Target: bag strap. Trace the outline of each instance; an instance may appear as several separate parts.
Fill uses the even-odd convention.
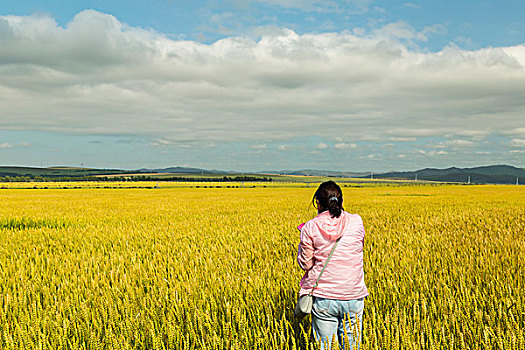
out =
[[[317,288],[318,284],[319,281],[322,275],[332,256],[335,250],[335,249],[342,237],[341,235],[336,241],[320,273],[313,288],[312,289],[309,294],[312,295],[314,290]]]

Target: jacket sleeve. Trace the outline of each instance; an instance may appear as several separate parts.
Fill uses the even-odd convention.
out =
[[[366,233],[365,229],[364,224],[361,217],[358,214],[358,216],[360,223],[360,232],[362,236],[362,240],[363,246],[364,244]]]
[[[300,242],[298,247],[298,251],[297,260],[299,265],[303,270],[308,271],[313,267],[314,263],[314,250],[313,241],[308,232],[308,225],[304,225],[301,231],[300,238]]]

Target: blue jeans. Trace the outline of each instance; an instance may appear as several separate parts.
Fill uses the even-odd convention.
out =
[[[315,338],[317,342],[321,341],[321,349],[330,349],[334,335],[336,336],[336,340],[343,349],[348,350],[359,350],[362,338],[362,318],[364,306],[364,299],[350,300],[342,300],[314,297],[312,312],[312,327]]]

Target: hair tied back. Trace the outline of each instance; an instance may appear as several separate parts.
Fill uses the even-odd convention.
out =
[[[321,183],[316,191],[312,200],[313,205],[318,209],[318,213],[325,211],[329,211],[332,217],[340,217],[342,212],[343,196],[341,189],[334,181],[327,181],[322,183]]]

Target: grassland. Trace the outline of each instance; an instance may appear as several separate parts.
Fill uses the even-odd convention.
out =
[[[0,349],[308,349],[312,347],[308,318],[300,322],[293,319],[293,308],[301,272],[295,261],[298,236],[295,226],[316,215],[309,203],[314,189],[295,185],[290,187],[220,188],[101,189],[88,188],[65,191],[61,189],[30,190],[6,189],[0,191]],[[363,349],[525,349],[525,189],[521,186],[442,186],[382,187],[344,188],[345,208],[362,216],[367,230],[365,250],[365,273],[370,295],[365,304]]]
[[[155,188],[165,189],[174,188],[284,188],[296,187],[316,188],[320,182],[331,180],[335,180],[343,187],[387,187],[410,186],[438,186],[449,185],[446,183],[423,181],[389,180],[375,179],[329,178],[307,176],[296,178],[293,176],[281,176],[281,178],[270,181],[215,181],[211,178],[205,181],[163,181],[159,179],[159,181],[69,181],[44,181],[0,182],[0,190],[11,189],[108,189]]]
[[[200,172],[165,172],[161,173],[141,172],[132,172],[114,169],[99,169],[68,167],[35,168],[25,167],[12,167],[0,166],[0,187],[15,187],[9,183],[17,182],[24,183],[17,188],[28,187],[31,182],[38,186],[51,188],[50,183],[68,182],[83,187],[94,187],[87,184],[82,186],[81,183],[94,183],[107,182],[114,183],[121,179],[138,182],[147,177],[146,182],[157,181],[169,183],[178,182],[186,183],[190,182],[194,184],[200,182],[219,182],[223,184],[227,182],[243,182],[243,177],[245,182],[267,182],[298,183],[303,184],[323,182],[327,179],[337,180],[338,182],[355,183],[411,183],[415,181],[409,180],[377,179],[324,176],[272,174],[266,173],[216,173],[204,171]],[[114,187],[106,183],[105,187]],[[418,181],[424,183],[430,181]],[[68,186],[63,184],[59,187]],[[128,184],[127,188],[133,186]]]
[[[48,177],[52,177],[75,176],[79,177],[86,176],[91,176],[99,174],[116,174],[121,173],[124,171],[113,169],[95,169],[76,167],[55,167],[43,168],[25,167],[15,166],[11,167],[7,166],[0,166],[0,177],[9,176],[14,177],[21,176],[36,177],[34,176]]]

